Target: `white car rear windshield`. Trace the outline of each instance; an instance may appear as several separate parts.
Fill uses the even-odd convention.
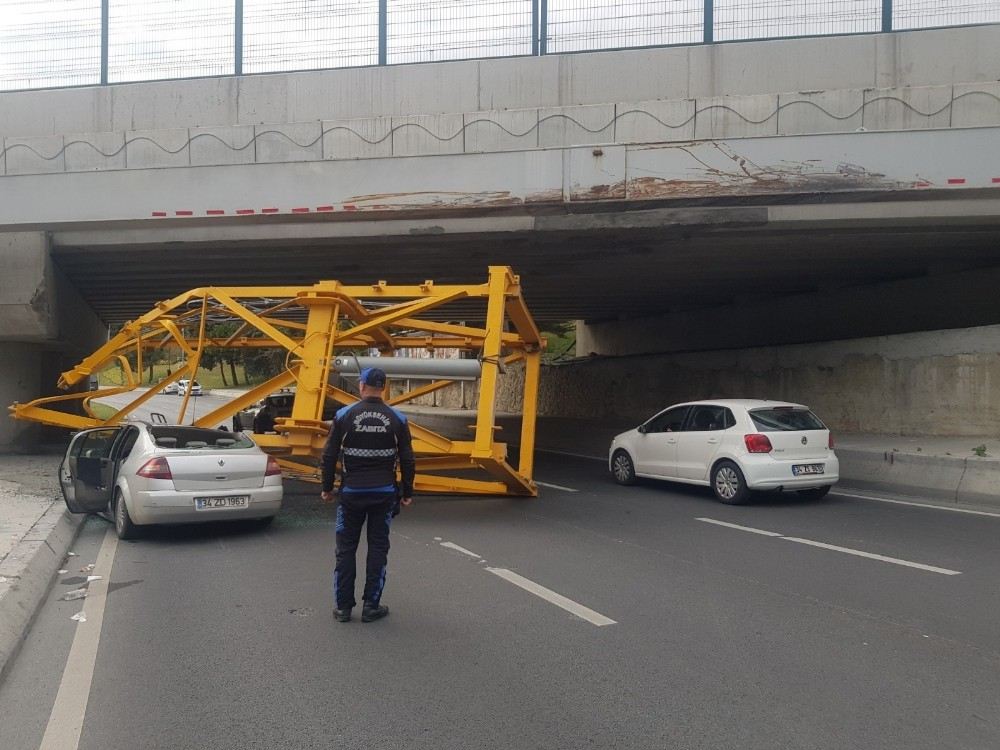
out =
[[[802,431],[811,430],[823,430],[827,428],[810,410],[785,407],[752,410],[748,413],[757,429],[761,432]]]
[[[157,446],[162,448],[220,450],[245,449],[254,447],[254,443],[242,433],[202,428],[177,426],[153,426],[149,429]]]

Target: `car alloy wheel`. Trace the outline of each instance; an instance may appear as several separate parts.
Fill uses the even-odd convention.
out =
[[[139,531],[131,519],[123,496],[120,490],[115,492],[114,509],[114,520],[117,536],[121,539],[126,540],[135,539],[138,535]]]
[[[740,484],[740,480],[735,471],[730,466],[724,466],[716,473],[716,492],[723,498],[730,500],[736,496],[739,490]]]
[[[626,452],[622,451],[618,451],[614,455],[612,462],[612,471],[615,479],[619,484],[628,485],[635,483],[635,476],[634,467],[630,458]]]
[[[717,499],[722,503],[735,505],[744,504],[750,499],[752,493],[746,484],[746,480],[738,465],[729,460],[724,460],[715,467],[712,474],[712,488]]]

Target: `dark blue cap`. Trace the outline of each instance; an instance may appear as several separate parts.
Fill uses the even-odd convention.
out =
[[[386,374],[382,369],[373,367],[362,370],[360,377],[360,383],[367,386],[377,388],[384,388],[386,383]]]

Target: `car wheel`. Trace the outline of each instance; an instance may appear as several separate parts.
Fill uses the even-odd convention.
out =
[[[623,450],[618,450],[613,455],[611,464],[612,466],[612,472],[616,482],[622,485],[630,485],[634,484],[636,480],[636,476],[632,460],[627,452]]]
[[[127,540],[137,538],[139,534],[139,529],[132,521],[122,494],[120,490],[116,490],[114,502],[114,519],[116,532],[119,539]]]
[[[823,498],[832,490],[830,485],[804,490],[799,490],[798,494],[805,498],[817,500]]]
[[[734,462],[726,460],[716,465],[712,473],[712,488],[717,499],[722,503],[735,505],[747,503],[752,493],[747,486],[745,478],[741,470]]]

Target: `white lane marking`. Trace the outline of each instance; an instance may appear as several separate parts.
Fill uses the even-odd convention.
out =
[[[782,536],[784,540],[867,558],[889,563],[918,569],[949,576],[960,575],[962,571],[957,571],[905,560],[898,558],[890,557],[855,549],[843,547],[801,538]]]
[[[549,483],[538,481],[534,482],[539,486],[573,493],[578,492],[580,490],[556,484]]]
[[[557,450],[536,448],[536,452],[590,460],[597,461],[608,464],[608,456],[597,456],[572,452]]]
[[[996,512],[981,511],[956,507],[951,507],[928,503],[906,501],[873,496],[856,494],[834,490],[831,494],[841,496],[909,506],[921,508],[927,508],[974,515],[1000,518],[1000,513]]]
[[[772,537],[781,537],[783,534],[754,528],[703,517],[698,517],[695,520],[726,527],[757,534]]]
[[[481,559],[481,556],[450,541],[440,542],[440,546],[457,551],[461,553],[477,559]]]
[[[106,532],[98,554],[95,571],[102,577],[90,584],[86,601],[86,619],[80,619],[46,729],[39,750],[77,750],[85,718],[102,629],[110,576],[118,541],[114,528],[110,527]]]
[[[507,569],[487,567],[486,570],[543,599],[598,627],[616,624],[616,621],[563,596]]]
[[[786,536],[780,533],[757,529],[708,518],[696,518],[695,520],[748,532],[754,533],[829,550],[876,560],[888,563],[946,575],[960,575],[962,571],[957,571],[863,551],[839,546],[802,538]]]

